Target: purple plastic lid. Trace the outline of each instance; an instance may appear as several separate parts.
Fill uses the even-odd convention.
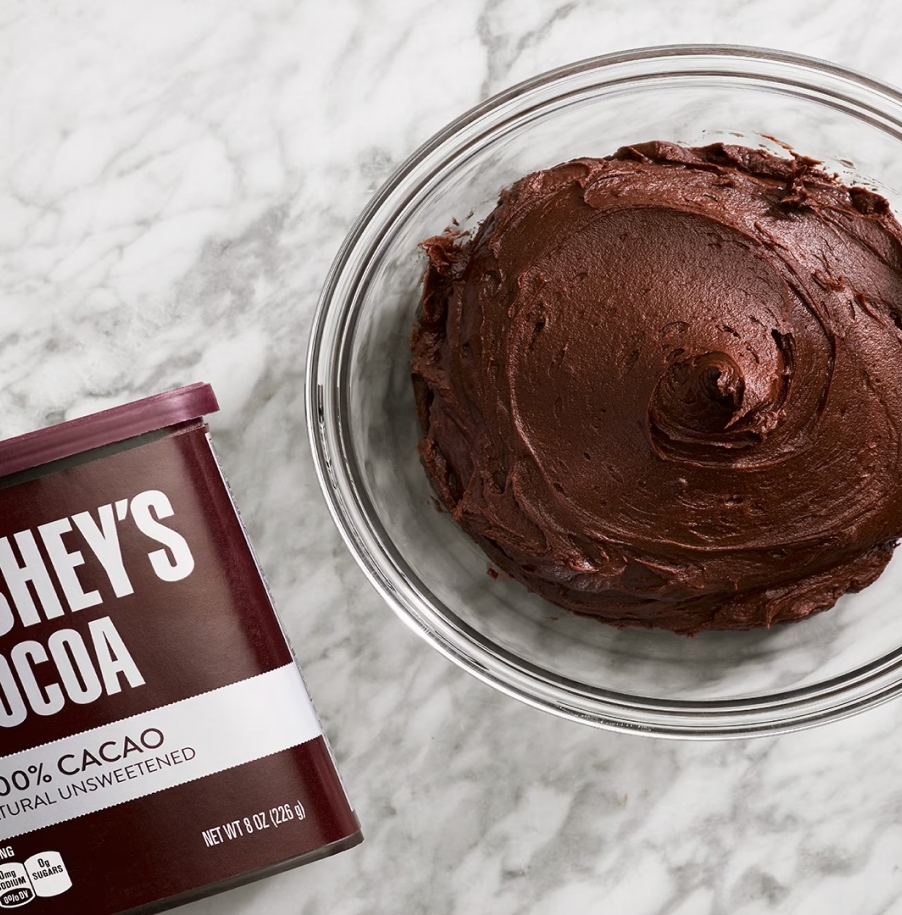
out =
[[[220,410],[213,388],[207,383],[197,383],[166,392],[19,436],[0,443],[0,477],[26,470],[93,449],[120,442],[130,438],[204,416]]]

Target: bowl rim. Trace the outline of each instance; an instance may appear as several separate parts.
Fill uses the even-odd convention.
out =
[[[342,438],[342,362],[342,342],[355,325],[354,296],[336,298],[337,287],[359,245],[398,191],[429,159],[474,123],[513,102],[577,76],[630,64],[709,60],[705,70],[682,69],[679,75],[741,75],[734,71],[717,71],[712,60],[782,65],[865,92],[885,104],[870,106],[860,96],[855,103],[890,124],[902,142],[902,91],[869,76],[821,59],[779,50],[749,46],[676,44],[633,49],[579,60],[521,81],[472,107],[421,144],[380,187],[353,224],[333,260],[319,298],[309,338],[305,379],[305,404],[308,434],[317,477],[332,519],[361,569],[399,618],[430,645],[473,676],[524,703],[562,717],[605,729],[656,736],[701,739],[741,738],[788,733],[850,716],[902,694],[902,647],[845,674],[804,687],[745,699],[672,701],[623,694],[566,680],[512,654],[499,646],[488,648],[486,639],[453,614],[454,622],[410,585],[410,570],[399,569],[392,556],[384,551],[373,517],[362,507]],[[354,291],[368,262],[365,257],[358,265]],[[898,106],[898,114],[887,113],[886,104]]]

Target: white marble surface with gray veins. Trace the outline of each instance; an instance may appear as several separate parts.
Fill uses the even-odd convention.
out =
[[[705,0],[683,4],[666,1],[412,0],[304,0],[6,3],[0,7],[0,426],[6,436],[198,379],[212,381],[225,408],[212,422],[219,448],[365,829],[366,844],[329,860],[187,907],[185,915],[574,915],[758,915],[902,915],[902,702],[838,724],[792,736],[721,744],[654,741],[589,729],[522,706],[455,668],[400,623],[364,578],[340,539],[320,496],[304,431],[303,386],[306,341],[319,289],[343,236],[374,190],[400,161],[452,117],[520,79],[579,58],[642,45],[712,41],[770,46],[823,57],[902,86],[902,6],[890,0]]]

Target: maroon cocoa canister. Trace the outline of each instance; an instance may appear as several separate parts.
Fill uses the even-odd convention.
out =
[[[109,915],[156,912],[352,847],[363,838],[210,442],[203,416],[219,409],[211,387],[197,384],[0,443],[0,910],[22,908],[30,915]]]

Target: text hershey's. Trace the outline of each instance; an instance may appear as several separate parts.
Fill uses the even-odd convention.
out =
[[[99,590],[86,590],[77,570],[85,564],[84,550],[90,551],[106,575],[112,594],[118,599],[135,593],[120,543],[119,525],[131,521],[147,538],[160,546],[141,556],[161,581],[174,582],[187,578],[194,570],[194,558],[185,537],[161,522],[175,514],[169,498],[160,490],[148,490],[133,497],[101,506],[94,512],[83,512],[0,538],[0,647],[11,633],[104,603]],[[68,702],[84,705],[120,692],[124,685],[133,688],[143,685],[145,680],[110,616],[90,621],[87,636],[72,628],[56,629],[45,642],[26,638],[0,654],[0,729],[19,726],[32,714],[49,717],[62,711]]]

